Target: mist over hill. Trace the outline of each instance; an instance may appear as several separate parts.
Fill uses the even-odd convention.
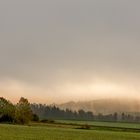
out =
[[[129,100],[117,99],[102,99],[98,100],[87,101],[83,102],[85,101],[77,102],[73,102],[73,101],[57,105],[59,108],[63,109],[67,109],[67,108],[72,110],[76,110],[76,111],[80,109],[82,109],[86,111],[91,111],[95,114],[101,113],[105,114],[117,112],[123,112],[136,113],[140,113],[140,101],[135,99],[130,100],[129,98]]]

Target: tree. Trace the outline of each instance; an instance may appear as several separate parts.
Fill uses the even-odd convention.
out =
[[[118,113],[116,111],[113,116],[113,121],[117,121],[118,119]]]
[[[121,120],[124,121],[125,121],[125,113],[123,112],[121,116]]]
[[[14,122],[15,114],[15,106],[10,102],[5,99],[6,98],[0,97],[0,122]]]
[[[32,117],[32,112],[30,106],[30,104],[27,99],[26,99],[22,97],[21,97],[18,104],[16,106],[15,119],[16,117],[16,123],[23,124],[27,124],[31,121]]]

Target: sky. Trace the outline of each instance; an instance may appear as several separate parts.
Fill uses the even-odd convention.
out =
[[[31,102],[54,103],[60,103],[70,101],[78,101],[111,98],[133,98],[140,99],[140,16],[139,0],[58,0],[0,0],[0,95],[16,103],[21,96],[28,98]]]

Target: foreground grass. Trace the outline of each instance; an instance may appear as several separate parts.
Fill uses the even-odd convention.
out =
[[[45,126],[40,125],[32,126],[24,126],[12,125],[8,125],[2,124],[4,125],[0,125],[0,140],[139,140],[140,138],[140,133],[124,132],[102,131],[94,130],[83,130],[70,128],[66,128],[63,126],[57,127],[53,126],[55,127],[45,125]]]

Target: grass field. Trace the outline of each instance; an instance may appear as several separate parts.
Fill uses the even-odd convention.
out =
[[[101,126],[112,127],[116,127],[129,128],[133,128],[140,129],[140,123],[130,123],[116,122],[105,122],[91,121],[85,121],[87,122],[83,121],[78,121],[64,120],[57,120],[57,122],[68,124],[86,124],[96,126]]]
[[[74,129],[78,127],[78,125],[74,125],[67,124],[65,125],[63,120],[63,124],[55,123],[57,124],[33,124],[30,126],[11,125],[5,124],[0,124],[0,140],[140,140],[140,133],[134,132],[133,130],[134,124],[129,124],[132,125],[132,132],[127,132],[127,130],[126,128],[126,132],[118,131],[111,131],[104,129],[100,130],[92,129],[90,130]]]

